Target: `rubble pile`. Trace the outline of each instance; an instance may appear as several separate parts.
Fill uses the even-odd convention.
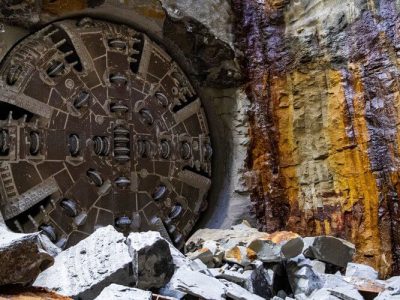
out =
[[[351,262],[356,250],[353,244],[341,239],[329,236],[308,237],[304,238],[292,232],[278,232],[270,234],[258,231],[244,222],[229,229],[200,229],[185,243],[184,254],[174,247],[157,232],[132,233],[127,237],[110,226],[100,228],[86,239],[64,251],[49,246],[45,247],[54,255],[54,264],[39,274],[33,284],[33,288],[43,288],[72,299],[97,300],[125,299],[130,300],[157,299],[161,300],[192,299],[216,299],[251,300],[271,299],[275,300],[304,299],[322,300],[327,299],[357,300],[362,299],[400,299],[400,277],[395,277],[385,280],[378,279],[378,273],[371,267]],[[4,251],[0,249],[0,256]]]

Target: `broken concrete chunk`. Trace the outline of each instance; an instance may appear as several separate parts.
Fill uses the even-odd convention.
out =
[[[304,255],[309,258],[314,258],[324,262],[330,263],[337,266],[342,267],[346,267],[347,263],[351,262],[355,251],[355,246],[351,243],[342,239],[329,236],[317,236],[319,237],[310,238],[305,242],[310,245],[303,250]]]
[[[125,243],[125,239],[122,233],[117,232],[112,226],[106,226],[98,229],[91,235],[74,246],[60,253],[55,259],[54,265],[39,275],[33,286],[48,288],[63,295],[87,300],[91,300],[98,296],[104,288],[115,282],[125,285],[132,285],[133,281],[129,271],[132,261],[128,251],[128,247]]]
[[[41,272],[52,265],[54,260],[52,256],[43,249],[39,233],[29,234],[24,234],[14,233],[10,231],[4,226],[0,225],[0,260],[1,264],[0,271],[0,285],[17,284],[28,284],[33,282]]]
[[[184,268],[181,268],[176,271],[168,285],[169,289],[177,290],[194,296],[201,297],[207,299],[215,299],[213,300],[225,299],[224,294],[225,296],[226,289],[225,285],[219,281],[219,280],[201,273],[189,270]]]
[[[139,289],[128,287],[116,284],[111,284],[111,285],[105,288],[96,299],[97,300],[152,300],[152,293],[148,291],[144,291]]]
[[[160,288],[164,286],[171,278],[174,272],[174,267],[169,244],[166,240],[162,238],[159,232],[151,232],[132,233],[128,235],[127,241],[129,252],[132,257],[134,269],[134,276],[136,283],[136,287],[141,289]]]
[[[370,266],[361,264],[353,263],[348,263],[347,268],[346,266],[346,271],[345,275],[347,276],[351,276],[369,279],[373,280],[378,279],[378,272]]]
[[[223,280],[219,280],[226,286],[226,291],[225,295],[230,299],[239,300],[261,300],[266,299],[261,297],[250,292],[236,284],[222,279]]]

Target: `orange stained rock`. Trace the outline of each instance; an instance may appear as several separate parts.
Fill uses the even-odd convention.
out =
[[[296,233],[289,231],[281,231],[277,232],[271,233],[268,239],[269,240],[276,244],[280,244],[296,238],[300,236]]]
[[[43,0],[43,11],[46,12],[57,15],[59,15],[70,12],[76,11],[87,8],[86,1],[87,0],[67,0],[69,1],[61,0]]]
[[[299,162],[297,150],[295,143],[294,130],[294,117],[293,96],[290,90],[290,76],[284,76],[282,77],[274,77],[272,83],[271,92],[271,96],[273,103],[279,135],[278,145],[279,149],[280,164],[280,168],[284,181],[285,191],[291,206],[296,205],[298,200],[299,186],[297,175],[296,166]]]
[[[256,259],[257,259],[257,253],[253,250],[249,248],[246,249],[247,254],[247,258],[252,261]]]
[[[142,15],[150,18],[162,20],[165,18],[165,12],[161,9],[155,5],[150,5],[152,6],[146,5],[141,5],[137,7],[136,10],[137,11]]]
[[[73,299],[68,297],[62,296],[57,294],[46,290],[42,288],[18,288],[14,287],[16,288],[11,288],[7,289],[7,291],[2,294],[0,294],[0,300],[55,300],[71,300]]]
[[[364,112],[365,112],[363,87],[357,73],[353,72],[355,95],[354,99],[349,99],[353,102],[354,114],[351,118],[354,129],[354,140],[349,139],[346,132],[347,121],[344,117],[348,114],[343,85],[342,76],[340,72],[330,69],[327,73],[328,87],[328,116],[326,133],[329,138],[330,147],[328,161],[332,172],[335,192],[339,195],[342,211],[350,216],[350,224],[347,224],[351,230],[349,238],[355,243],[357,251],[355,259],[360,262],[366,263],[380,270],[381,274],[387,273],[388,264],[380,259],[381,247],[378,219],[378,192],[376,179],[370,168],[367,145],[368,135]]]
[[[228,258],[233,258],[237,261],[241,261],[242,259],[242,255],[239,247],[236,246],[229,250],[225,252],[225,256]]]
[[[208,251],[211,251],[207,248],[202,248],[197,251],[200,253],[204,253]]]

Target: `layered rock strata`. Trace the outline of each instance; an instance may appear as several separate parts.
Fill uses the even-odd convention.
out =
[[[310,1],[306,0],[290,1],[283,0],[241,1],[233,0],[233,6],[237,19],[237,44],[244,54],[244,63],[249,82],[246,89],[253,106],[250,114],[251,136],[248,165],[251,170],[249,181],[252,186],[252,197],[261,230],[270,232],[281,229],[294,230],[303,235],[329,234],[351,240],[357,247],[356,260],[378,268],[382,275],[400,272],[399,183],[399,85],[397,79],[399,68],[399,2],[383,0],[374,1],[360,0],[333,1],[323,0]]]

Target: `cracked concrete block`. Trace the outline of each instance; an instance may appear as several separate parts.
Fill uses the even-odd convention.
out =
[[[345,277],[346,276],[352,276],[369,279],[373,280],[378,279],[378,272],[370,266],[361,264],[353,263],[348,263],[346,269]]]
[[[11,232],[0,221],[0,260],[1,264],[0,273],[0,286],[12,284],[28,284],[33,282],[41,272],[52,265],[54,260],[52,256],[43,249],[39,233],[29,234],[22,234]]]
[[[62,295],[89,300],[94,299],[106,287],[115,282],[125,285],[133,285],[133,279],[129,271],[132,264],[132,259],[129,253],[123,234],[116,231],[113,226],[106,226],[98,229],[91,235],[74,246],[62,252],[55,257],[54,265],[39,275],[33,286],[48,288]]]
[[[130,254],[131,254],[133,262],[134,277],[136,282],[136,287],[143,289],[160,288],[164,286],[171,278],[174,272],[174,267],[173,260],[170,249],[170,244],[166,240],[162,238],[159,232],[155,232],[149,231],[150,232],[130,233],[127,239]]]
[[[95,300],[152,300],[152,294],[151,292],[142,290],[135,288],[128,287],[116,284],[111,284],[103,290],[100,294]]]
[[[330,236],[317,236],[319,237],[308,238],[305,244],[309,246],[304,247],[303,253],[306,257],[310,258],[314,258],[324,262],[330,263],[336,266],[342,267],[346,267],[347,264],[352,261],[355,250],[355,246],[351,243],[345,240],[338,238]]]

